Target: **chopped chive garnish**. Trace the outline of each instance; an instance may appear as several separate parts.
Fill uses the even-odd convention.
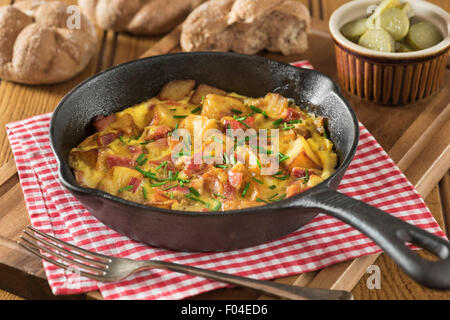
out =
[[[202,110],[202,108],[200,107],[198,107],[194,109],[190,112],[193,114],[194,114]]]
[[[252,106],[251,104],[250,109],[258,113],[263,113],[263,111],[259,108],[253,105]]]
[[[146,171],[145,171],[141,168],[137,166],[134,168],[139,172],[145,176],[158,181],[162,181],[160,179],[156,177],[153,173]]]
[[[248,128],[250,128],[250,126],[246,124],[243,120],[236,120],[243,125]]]
[[[273,122],[273,125],[276,126],[280,125],[283,121],[283,119],[281,118]]]
[[[149,141],[142,142],[139,144],[144,145],[148,144],[155,141],[153,140],[147,140]]]
[[[214,136],[213,135],[212,139],[219,143],[222,143],[223,145],[223,143],[222,139],[218,138]]]
[[[221,198],[226,199],[226,197],[216,193],[213,193],[214,195]]]
[[[235,109],[231,109],[231,111],[238,114],[242,114],[242,111]]]
[[[179,157],[185,156],[189,156],[192,155],[188,152],[181,152],[176,155]]]
[[[161,169],[163,166],[167,164],[167,161],[165,161],[161,163],[156,169],[157,170]]]
[[[198,191],[191,187],[189,187],[190,192],[195,196],[198,197],[200,196],[200,193]]]
[[[170,170],[168,173],[168,178],[169,180],[173,180],[173,172]]]
[[[256,161],[259,168],[261,169],[262,167],[260,162],[258,158],[256,156]]]
[[[286,122],[284,123],[284,127],[280,129],[283,130],[287,130],[295,128],[295,126],[287,126]]]
[[[303,121],[300,119],[296,120],[291,120],[287,122],[290,124],[295,124],[300,123]]]
[[[225,169],[229,168],[228,167],[227,165],[222,165],[219,164],[215,165],[215,167]]]
[[[142,164],[142,163],[145,159],[146,161],[145,156],[146,156],[145,153],[141,153],[136,160],[136,162],[138,162],[141,166]]]
[[[284,199],[285,198],[287,194],[285,193],[281,195],[276,201],[280,201]]]
[[[306,168],[305,171],[305,177],[303,183],[304,184],[305,184],[309,181],[309,177],[308,168]]]
[[[146,201],[147,199],[147,192],[145,187],[143,185],[142,189],[143,197]]]
[[[205,99],[205,96],[202,96],[201,100],[201,104],[203,104]]]
[[[178,109],[174,108],[172,108],[168,110],[172,111],[176,111]]]
[[[187,115],[173,115],[173,118],[178,119],[183,119],[187,117]]]
[[[271,200],[280,194],[278,193],[276,193],[270,197],[269,200]]]
[[[124,144],[126,144],[122,136],[120,136],[118,137],[120,141]]]
[[[173,190],[170,194],[170,199],[173,200],[174,196]]]
[[[255,200],[259,202],[262,202],[268,204],[269,202],[260,198],[256,198]]]
[[[276,176],[272,176],[275,178],[279,180],[287,180],[289,177],[289,175],[284,175],[286,176],[279,176],[281,177]]]
[[[289,156],[282,154],[284,153],[279,152],[279,158],[280,156],[279,163],[280,163],[290,158],[289,157]]]
[[[218,211],[221,207],[222,205],[223,204],[219,202],[215,205],[217,206],[214,206],[212,210],[214,211]]]
[[[268,118],[268,116],[266,112],[267,111],[263,111],[262,113],[264,117],[264,118]]]
[[[198,198],[197,198],[190,194],[187,194],[185,195],[184,196],[192,200],[200,202],[204,204],[205,204],[207,203],[202,200]]]
[[[246,197],[245,196],[250,186],[250,182],[246,182],[248,183],[246,184],[242,193],[242,197]]]
[[[150,184],[151,187],[157,187],[167,184],[167,182],[162,182],[158,183]]]
[[[164,190],[165,191],[173,188],[179,185],[178,184],[177,182],[176,184],[166,187],[161,190]]]
[[[258,183],[261,184],[262,184],[264,183],[260,180],[254,177],[252,177],[252,181],[253,180]]]
[[[128,191],[132,189],[133,189],[134,186],[133,185],[129,185],[127,186],[122,188],[117,191],[119,192]]]
[[[276,185],[271,185],[269,188],[269,189],[274,190],[276,187]]]

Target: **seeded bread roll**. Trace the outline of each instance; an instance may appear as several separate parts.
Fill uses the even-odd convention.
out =
[[[164,33],[169,31],[177,25],[196,7],[205,0],[77,0],[84,13],[96,24],[104,29],[120,32],[129,32],[134,34],[153,35]]]
[[[28,84],[48,84],[61,82],[70,79],[82,71],[87,65],[96,51],[97,39],[95,28],[86,16],[81,14],[78,21],[67,5],[57,1],[42,3],[31,0],[26,0],[13,5],[0,7],[0,78],[11,81]]]
[[[286,0],[209,0],[198,7],[190,14],[183,24],[180,42],[183,51],[200,51],[204,50],[225,51],[232,51],[247,54],[254,54],[264,49],[275,52],[280,52],[285,55],[295,54],[304,52],[308,49],[307,35],[310,25],[310,17],[308,9],[298,1]]]

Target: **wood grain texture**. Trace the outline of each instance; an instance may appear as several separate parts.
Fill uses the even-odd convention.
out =
[[[435,300],[439,299],[448,300],[450,297],[450,291],[439,291],[424,288],[413,281],[385,254],[381,254],[379,258],[373,263],[380,267],[381,281],[381,289],[368,289],[367,282],[369,274],[364,274],[361,279],[352,291],[355,299],[368,299],[372,300],[385,299],[393,300],[408,299],[424,299]],[[442,229],[445,230],[448,225],[445,219],[445,215],[440,191],[441,187],[436,186],[431,192],[425,200],[426,203],[432,212]],[[423,257],[431,259],[431,255],[419,250],[418,254]],[[443,180],[449,180],[448,172],[446,176]],[[450,193],[447,193],[446,197],[450,197]]]

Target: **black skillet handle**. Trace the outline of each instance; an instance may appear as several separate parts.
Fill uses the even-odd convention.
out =
[[[362,232],[376,243],[410,276],[419,283],[430,288],[445,290],[450,288],[450,243],[436,236],[365,203],[349,197],[336,191],[326,188],[321,188],[300,198],[298,204],[302,207],[316,208],[322,210],[328,214],[345,222]],[[423,259],[409,248],[405,243],[412,243],[429,251],[440,258],[437,262]]]

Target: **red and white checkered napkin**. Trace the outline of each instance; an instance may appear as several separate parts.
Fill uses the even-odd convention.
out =
[[[58,181],[57,164],[49,144],[49,121],[52,114],[45,114],[7,125],[7,131],[16,162],[21,184],[33,226],[41,230],[78,246],[104,254],[133,259],[160,259],[260,279],[268,279],[320,269],[328,265],[381,251],[372,241],[351,227],[322,213],[304,227],[276,241],[237,251],[217,253],[198,253],[178,252],[151,247],[132,240],[108,228],[89,213]],[[348,195],[364,201],[400,218],[443,237],[444,235],[419,195],[368,131],[360,124],[361,137],[357,153],[338,189]],[[117,283],[102,283],[84,278],[43,261],[51,288],[55,294],[75,294],[99,289],[105,299],[180,299],[225,286],[220,283],[169,271],[153,270],[143,271]]]

